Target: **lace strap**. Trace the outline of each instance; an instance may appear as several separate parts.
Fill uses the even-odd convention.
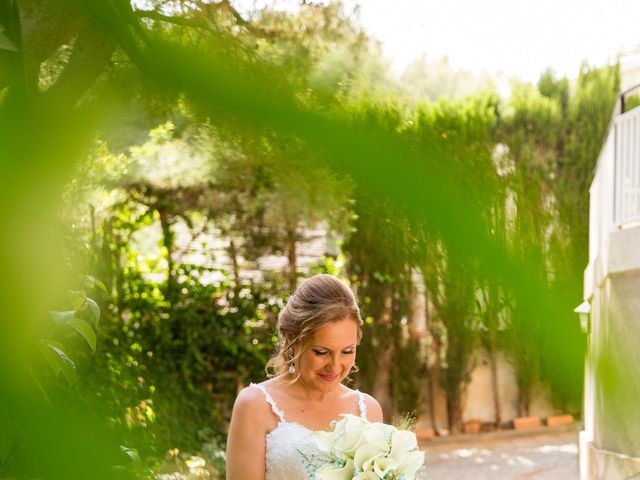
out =
[[[277,406],[274,400],[263,385],[252,383],[251,382],[250,386],[257,387],[263,394],[267,403],[271,406],[272,410],[278,417],[280,421],[284,423],[285,421],[283,412]]]
[[[363,393],[358,390],[356,390],[358,394],[359,399],[358,400],[358,406],[360,413],[360,417],[366,420],[367,418],[367,406],[365,402],[365,397]]]

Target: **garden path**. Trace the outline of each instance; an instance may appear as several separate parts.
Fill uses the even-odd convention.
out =
[[[579,478],[578,469],[578,459],[577,432],[575,427],[569,428],[538,429],[527,432],[517,431],[443,438],[423,443],[421,447],[427,451],[427,469],[417,478],[421,480],[472,480],[514,479],[547,480],[575,480]]]

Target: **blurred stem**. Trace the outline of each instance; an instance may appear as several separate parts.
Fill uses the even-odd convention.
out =
[[[288,224],[287,231],[288,260],[289,274],[288,276],[289,280],[289,287],[292,292],[296,289],[297,285],[297,234],[295,222]]]
[[[495,417],[495,421],[496,427],[499,427],[502,422],[501,417],[501,405],[498,384],[498,372],[497,365],[495,348],[489,351],[489,359],[491,375],[493,395],[494,401]]]
[[[383,411],[383,416],[386,421],[390,421],[393,416],[394,410],[393,398],[390,391],[390,386],[391,364],[393,357],[393,348],[391,332],[392,312],[392,307],[393,303],[391,286],[388,282],[384,282],[381,286],[380,291],[382,298],[382,303],[383,307],[376,322],[377,328],[381,330],[381,334],[377,337],[382,341],[385,342],[384,347],[379,349],[375,356],[377,362],[375,369],[376,374],[373,389],[373,393],[380,403]]]
[[[158,210],[163,237],[162,240],[163,245],[166,250],[167,260],[167,286],[166,290],[167,298],[172,306],[174,302],[176,294],[176,288],[173,258],[172,259],[173,251],[174,235],[171,227],[171,223],[167,211],[163,208],[159,208]]]
[[[432,324],[429,328],[430,328],[433,341],[433,351],[435,354],[435,363],[430,367],[429,384],[430,410],[431,422],[435,432],[438,433],[437,411],[436,407],[438,387],[440,383],[441,355],[440,356],[441,346],[440,337],[434,332]]]
[[[238,255],[237,248],[234,241],[233,237],[230,237],[229,244],[229,255],[231,259],[234,278],[235,283],[234,290],[236,294],[236,298],[238,298],[239,290],[240,292],[241,280],[239,267],[238,260]]]

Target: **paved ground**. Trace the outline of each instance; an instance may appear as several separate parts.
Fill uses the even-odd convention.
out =
[[[420,447],[427,451],[427,469],[417,477],[421,480],[487,480],[492,479],[574,480],[578,479],[578,441],[576,428],[539,429],[525,433],[520,431],[501,432],[471,436],[467,435],[455,438],[441,438],[425,443]]]

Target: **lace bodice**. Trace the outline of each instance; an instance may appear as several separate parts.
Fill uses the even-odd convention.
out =
[[[321,454],[312,437],[312,430],[296,422],[286,422],[284,412],[280,410],[264,385],[250,384],[262,391],[266,401],[279,419],[277,426],[266,435],[266,480],[308,480],[305,462],[313,462],[315,458]],[[361,417],[366,418],[367,409],[363,394],[356,390],[359,398],[358,405]]]

